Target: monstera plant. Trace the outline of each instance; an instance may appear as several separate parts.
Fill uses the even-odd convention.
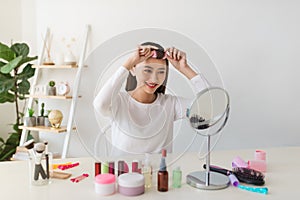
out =
[[[23,124],[23,118],[24,114],[20,106],[20,102],[26,100],[25,95],[29,94],[30,84],[29,80],[34,74],[35,70],[29,62],[37,59],[37,56],[29,57],[29,48],[27,44],[23,43],[16,43],[11,45],[10,47],[0,42],[0,104],[9,103],[15,103],[15,112],[16,120],[12,124],[13,132],[9,133],[8,138],[6,141],[2,138],[0,138],[0,161],[9,160],[15,152],[16,148],[19,144],[21,133],[19,126]],[[5,117],[5,113],[1,113],[1,117]]]

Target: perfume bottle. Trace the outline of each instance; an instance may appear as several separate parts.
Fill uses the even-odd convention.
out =
[[[162,156],[160,166],[160,171],[159,169],[157,178],[158,184],[158,188],[157,186],[158,191],[163,192],[167,192],[168,190],[168,173],[166,165],[165,156],[166,158],[166,150],[163,150],[162,152]]]
[[[144,165],[142,169],[142,173],[144,177],[145,183],[145,188],[150,188],[152,185],[152,169],[149,158],[149,154],[146,154],[145,156],[145,160]]]

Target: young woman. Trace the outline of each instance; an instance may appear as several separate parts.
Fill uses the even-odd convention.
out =
[[[168,76],[169,66],[169,62],[182,74],[191,81],[192,84],[198,92],[207,87],[207,82],[204,77],[194,71],[187,63],[185,52],[179,50],[173,47],[165,49],[156,43],[147,42],[139,46],[136,50],[105,84],[96,97],[93,102],[95,110],[101,115],[111,119],[112,143],[112,154],[117,155],[126,153],[135,154],[160,152],[162,148],[172,151],[173,125],[174,121],[185,118],[186,110],[192,101],[179,97],[165,94],[165,90]],[[126,91],[120,91],[123,83],[127,77]]]

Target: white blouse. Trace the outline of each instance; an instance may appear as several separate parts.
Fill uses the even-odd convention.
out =
[[[126,79],[129,72],[126,68],[122,66],[116,72],[105,84],[99,92],[94,100],[93,104],[96,111],[99,115],[110,118],[111,122],[111,139],[113,147],[112,152],[113,155],[128,154],[155,153],[160,152],[163,148],[168,150],[168,152],[172,152],[173,126],[173,122],[186,116],[186,110],[191,103],[191,100],[167,94],[158,94],[156,99],[153,103],[147,104],[138,102],[127,93],[120,91],[123,83]],[[208,83],[205,78],[198,74],[190,80],[198,93],[199,92],[207,87]]]

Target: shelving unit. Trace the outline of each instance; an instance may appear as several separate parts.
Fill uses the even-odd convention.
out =
[[[80,82],[81,74],[83,67],[85,67],[84,62],[89,32],[91,27],[87,24],[85,32],[83,45],[81,49],[82,51],[77,65],[42,65],[46,47],[46,42],[44,42],[42,46],[42,50],[39,56],[38,64],[33,66],[33,68],[36,68],[34,77],[32,82],[30,91],[30,95],[27,95],[28,99],[27,109],[32,107],[34,99],[38,99],[42,98],[47,99],[66,100],[70,100],[69,116],[67,120],[67,125],[59,128],[55,128],[43,126],[39,126],[29,127],[21,126],[18,128],[22,129],[22,133],[20,141],[20,147],[24,144],[28,135],[28,131],[33,131],[55,133],[65,133],[63,149],[61,155],[62,158],[66,158],[69,146],[69,142],[72,131],[77,129],[73,125],[75,111],[77,100],[80,96],[78,95],[78,91]],[[59,96],[37,95],[34,94],[34,88],[37,84],[40,77],[40,70],[44,69],[51,69],[55,70],[66,69],[73,69],[77,70],[72,86],[72,96]],[[49,37],[50,33],[50,29],[48,28],[45,35],[45,41],[47,41]]]
[[[61,96],[55,95],[57,96],[42,95],[25,95],[25,97],[30,98],[35,98],[39,99],[37,98],[53,99],[72,99],[73,97],[74,96],[64,95],[66,96]],[[79,95],[78,97],[80,98],[81,96]]]
[[[61,126],[60,128],[56,128],[41,126],[28,127],[24,126],[19,126],[19,128],[24,130],[31,131],[41,131],[45,132],[58,133],[62,133],[67,131],[67,127],[65,126]],[[76,127],[73,127],[73,130],[76,130]]]
[[[67,69],[74,68],[78,68],[78,65],[34,65],[31,67],[38,69],[38,68],[41,69]]]

